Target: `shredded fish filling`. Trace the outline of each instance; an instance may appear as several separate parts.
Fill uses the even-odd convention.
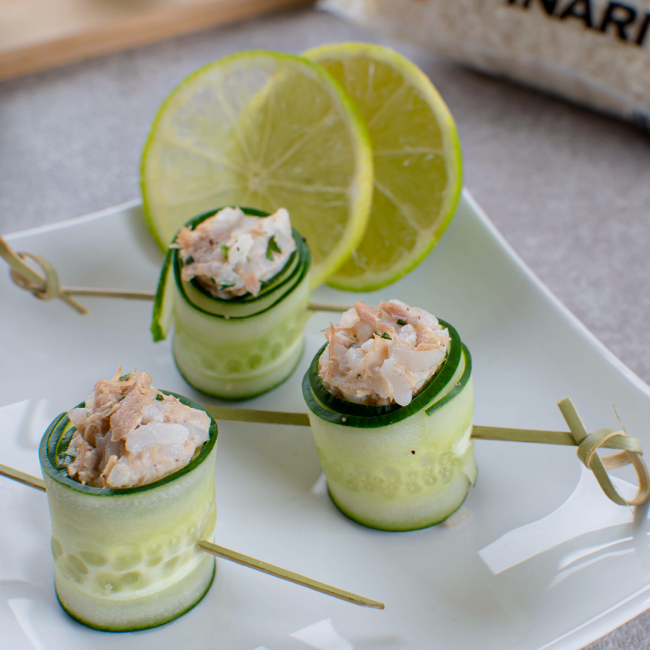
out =
[[[84,407],[73,409],[67,414],[76,430],[66,453],[74,457],[67,467],[68,474],[83,484],[105,488],[117,488],[132,487],[151,483],[171,474],[189,463],[197,451],[209,438],[210,418],[205,412],[182,404],[175,397],[164,395],[151,386],[152,380],[149,374],[132,372],[124,380],[119,379],[121,368],[111,380],[101,379],[87,397]]]
[[[259,294],[262,282],[270,279],[282,270],[296,248],[288,211],[282,207],[269,217],[246,216],[239,207],[227,207],[204,221],[193,230],[186,227],[181,228],[177,240],[183,265],[181,276],[185,282],[195,278],[210,294],[222,299],[229,299],[250,293],[254,296]]]
[[[361,302],[356,302],[354,307],[343,314],[338,325],[332,325],[324,333],[329,343],[319,359],[319,372],[324,385],[332,394],[352,402],[370,405],[383,405],[396,404],[406,406],[434,375],[446,357],[450,339],[448,330],[442,327],[435,317],[422,309],[410,307],[397,299],[379,303],[377,310]]]

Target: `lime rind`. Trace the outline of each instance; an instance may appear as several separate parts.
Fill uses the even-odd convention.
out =
[[[451,113],[427,76],[415,65],[393,50],[378,45],[362,43],[342,43],[322,46],[306,51],[303,55],[321,64],[331,61],[342,62],[345,66],[345,60],[355,57],[363,57],[389,65],[403,78],[405,82],[415,88],[431,110],[434,118],[438,123],[442,140],[442,154],[446,162],[446,167],[449,181],[445,189],[435,225],[430,231],[418,233],[417,242],[410,254],[392,268],[382,272],[348,275],[345,264],[327,280],[328,284],[337,289],[356,291],[374,291],[400,279],[418,265],[431,250],[437,242],[452,218],[459,200],[462,189],[462,159],[459,139]],[[369,228],[373,227],[371,210]],[[359,269],[355,263],[355,271]]]
[[[321,259],[315,259],[312,268],[312,287],[320,284],[343,264],[363,237],[372,201],[373,165],[369,134],[357,107],[337,81],[320,66],[303,58],[287,54],[262,51],[250,51],[238,53],[202,67],[184,80],[164,101],[153,122],[143,153],[141,165],[141,186],[147,223],[159,246],[164,249],[180,223],[168,223],[157,202],[156,191],[157,165],[161,164],[159,152],[161,134],[165,133],[166,121],[178,111],[184,110],[183,96],[189,96],[200,87],[202,80],[213,74],[218,78],[222,69],[224,79],[231,70],[247,72],[256,68],[267,74],[269,70],[288,72],[292,70],[316,81],[321,89],[326,93],[337,116],[342,122],[346,143],[354,158],[353,171],[344,189],[342,200],[346,207],[345,226],[334,245],[329,246]],[[267,82],[248,99],[249,104],[264,103],[264,97],[270,90]],[[297,220],[296,225],[310,241],[310,231],[307,214],[304,220]],[[240,116],[237,128],[245,128],[246,123]],[[243,202],[225,199],[220,205]],[[181,219],[183,221],[199,212],[195,210]],[[320,223],[320,230],[326,229],[326,224]],[[244,169],[242,174],[249,173]]]

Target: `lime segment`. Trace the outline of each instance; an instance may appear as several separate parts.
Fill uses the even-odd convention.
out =
[[[397,280],[417,265],[432,248],[448,224],[456,207],[462,186],[461,152],[455,125],[448,109],[428,78],[413,64],[392,50],[375,45],[358,43],[345,43],[325,46],[308,51],[304,55],[327,69],[341,84],[356,103],[368,127],[374,155],[374,186],[371,214],[364,237],[349,259],[328,281],[334,287],[347,290],[368,291],[380,288]]]
[[[312,286],[321,283],[343,263],[361,239],[368,217],[372,194],[372,156],[368,132],[355,105],[328,73],[313,63],[295,56],[269,52],[254,51],[240,53],[208,65],[184,80],[162,105],[153,124],[142,158],[142,188],[145,211],[150,229],[161,247],[166,247],[179,227],[190,218],[222,205],[244,205],[272,212],[283,206],[288,209],[294,226],[307,240],[312,253]]]

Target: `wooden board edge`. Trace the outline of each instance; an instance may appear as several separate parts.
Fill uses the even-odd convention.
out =
[[[87,31],[76,35],[0,54],[0,81],[11,79],[67,64],[100,56],[182,35],[207,29],[283,9],[312,4],[314,0],[218,0],[213,2],[149,12],[111,23],[101,28]]]

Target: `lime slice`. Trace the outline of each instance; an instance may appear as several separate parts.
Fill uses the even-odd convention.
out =
[[[433,85],[420,69],[393,50],[370,44],[344,43],[315,48],[303,54],[324,67],[341,83],[358,106],[369,130],[374,156],[374,189],[370,219],[363,239],[350,258],[327,282],[339,289],[366,291],[378,289],[397,280],[416,266],[432,248],[443,232],[455,211],[462,186],[462,169],[460,145],[452,116]]]
[[[290,55],[252,50],[227,57],[198,70],[175,89],[159,109],[143,153],[141,179],[145,213],[150,228],[160,246],[165,248],[179,228],[188,218],[225,205],[242,205],[272,212],[283,206],[289,210],[294,227],[306,238],[312,253],[312,286],[321,283],[344,262],[361,239],[368,217],[372,195],[372,155],[367,130],[354,103],[328,73],[310,61]]]

